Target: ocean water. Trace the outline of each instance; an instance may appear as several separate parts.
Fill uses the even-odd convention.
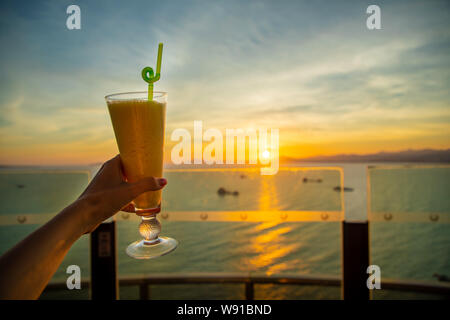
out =
[[[117,225],[118,263],[119,276],[188,272],[245,272],[271,274],[302,274],[341,275],[341,231],[339,222],[297,222],[293,223],[263,222],[188,222],[164,221],[162,234],[176,238],[181,245],[171,254],[152,260],[145,261],[129,258],[125,253],[126,246],[139,238],[136,221],[119,221]],[[299,170],[291,169],[280,171],[276,176],[262,176],[256,170],[238,171],[166,172],[169,183],[164,192],[163,211],[224,211],[237,210],[264,211],[277,210],[340,211],[342,207],[340,193],[332,189],[340,184],[340,172],[336,170]],[[450,225],[442,222],[401,222],[388,221],[370,223],[371,263],[381,266],[382,277],[434,281],[433,273],[450,275]],[[371,208],[373,212],[389,212],[394,215],[437,213],[441,215],[450,215],[450,167],[436,168],[394,168],[371,171]],[[87,184],[87,175],[60,170],[56,171],[37,169],[0,171],[0,215],[21,214],[47,214],[58,212],[77,197]],[[204,299],[210,298],[243,299],[243,285],[181,285],[159,286],[151,286],[151,297],[163,299],[177,298]],[[335,287],[256,285],[255,297],[261,299],[340,299],[340,289]],[[71,249],[52,281],[65,281],[67,265],[78,264],[84,278],[89,278],[89,237],[84,235]],[[37,225],[0,225],[0,253],[4,252],[39,226]],[[88,298],[88,290],[76,291],[57,292],[57,298]],[[121,288],[121,299],[138,298],[138,287]],[[219,187],[240,192],[238,196],[219,196],[216,191]],[[384,292],[375,295],[382,298],[408,297]]]

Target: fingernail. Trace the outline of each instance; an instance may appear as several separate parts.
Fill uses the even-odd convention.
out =
[[[162,187],[166,185],[167,184],[167,180],[164,178],[159,178],[158,180],[158,184]]]

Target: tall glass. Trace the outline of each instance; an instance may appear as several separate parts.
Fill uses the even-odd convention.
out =
[[[109,95],[105,97],[108,107],[124,171],[127,181],[134,182],[146,177],[163,177],[163,159],[164,143],[165,121],[167,93],[163,92],[154,92],[153,100],[148,101],[148,92],[130,92]],[[169,253],[177,247],[177,241],[171,238],[159,236],[161,225],[156,218],[161,209],[162,190],[147,192],[137,197],[133,202],[136,214],[143,217],[138,230],[144,239],[135,242],[129,245],[126,251],[129,256],[139,259],[145,259],[154,258]]]

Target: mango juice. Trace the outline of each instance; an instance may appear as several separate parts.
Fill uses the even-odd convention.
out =
[[[111,100],[107,102],[124,171],[127,181],[134,182],[146,177],[163,177],[163,157],[166,107],[166,102],[149,101],[144,99],[131,99],[129,100]],[[136,213],[159,212],[159,208],[161,203],[161,190],[147,192],[136,198],[133,202],[136,209]]]

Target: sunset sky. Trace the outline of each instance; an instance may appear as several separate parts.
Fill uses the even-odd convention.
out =
[[[193,129],[193,120],[202,120],[205,128],[242,128],[257,127],[280,128],[280,155],[299,158],[308,156],[431,148],[442,149],[450,147],[450,3],[445,1],[106,1],[2,1],[0,5],[0,36],[2,47],[0,54],[0,164],[81,164],[101,162],[118,153],[104,97],[108,93],[147,90],[139,72],[146,66],[155,67],[158,42],[164,42],[162,75],[154,90],[168,91],[167,138],[175,128]],[[366,25],[366,7],[375,3],[381,7],[381,30],[367,30]],[[81,30],[67,30],[66,25],[66,9],[72,3],[81,7]],[[166,138],[168,152],[173,144]]]

